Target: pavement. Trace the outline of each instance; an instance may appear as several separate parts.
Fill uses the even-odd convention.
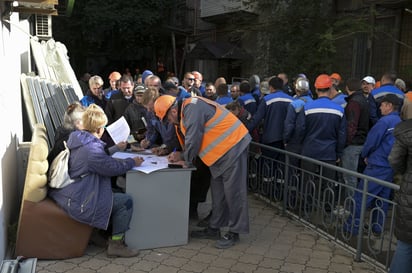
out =
[[[293,273],[319,273],[330,272],[343,273],[347,272],[366,273],[378,272],[379,270],[364,262],[357,262],[353,261],[353,255],[331,241],[325,239],[300,223],[290,218],[281,216],[280,211],[253,194],[249,194],[250,233],[246,235],[241,235],[239,243],[228,249],[223,250],[214,248],[215,241],[203,239],[190,239],[186,245],[148,250],[142,250],[137,258],[107,258],[105,249],[89,245],[84,256],[78,258],[63,260],[38,260],[36,272],[41,273],[171,273],[203,272],[208,273],[233,273],[237,272],[252,273]],[[191,220],[189,230],[197,229],[195,222]],[[203,208],[203,216],[207,213],[206,209],[210,204],[204,203]]]

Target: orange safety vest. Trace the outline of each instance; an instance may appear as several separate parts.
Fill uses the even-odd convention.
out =
[[[181,131],[184,136],[186,135],[186,129],[183,124],[184,117],[183,112],[184,107],[193,102],[200,99],[216,108],[216,113],[205,125],[205,129],[198,155],[207,166],[211,166],[228,151],[235,145],[242,140],[244,136],[248,134],[248,130],[236,116],[222,106],[212,101],[199,97],[191,97],[193,98],[188,98],[183,101],[180,125]],[[183,148],[184,146],[184,141],[181,136],[177,133],[178,138]]]

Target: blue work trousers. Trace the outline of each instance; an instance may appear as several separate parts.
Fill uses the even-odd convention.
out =
[[[383,215],[376,210],[372,215],[372,231],[376,233],[382,233],[382,228],[383,222],[388,210],[389,203],[382,200],[388,200],[390,197],[391,189],[370,181],[369,180],[367,192],[369,193],[366,200],[366,208],[372,208],[378,205],[381,207],[384,213]],[[379,166],[375,166],[368,164],[364,171],[364,174],[372,177],[380,179],[385,181],[392,182],[393,180],[393,172],[392,168],[390,168]],[[354,218],[355,224],[352,230],[352,235],[357,235],[359,230],[359,226],[361,210],[362,200],[362,191],[364,186],[364,182],[362,179],[359,183],[358,188],[361,191],[356,191],[354,196],[355,202],[355,207]],[[345,229],[349,231],[352,220],[352,216],[349,216],[348,220],[347,220]],[[375,196],[382,197],[377,203]]]
[[[397,242],[397,246],[393,257],[391,263],[389,273],[407,273],[411,272],[412,266],[412,244],[411,244],[398,240]]]

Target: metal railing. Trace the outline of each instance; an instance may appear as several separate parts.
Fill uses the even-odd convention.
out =
[[[396,244],[396,240],[393,234],[394,228],[394,212],[397,204],[392,200],[393,192],[400,190],[398,185],[345,169],[340,167],[283,150],[252,142],[249,149],[248,182],[249,191],[253,192],[280,209],[283,214],[294,218],[321,235],[341,246],[346,250],[354,254],[355,261],[365,261],[384,271],[388,269]],[[386,198],[368,192],[368,186],[370,182],[391,192],[390,198]],[[357,177],[359,187],[355,188],[344,183],[343,175]],[[276,160],[263,154],[262,151],[279,153],[281,159]]]

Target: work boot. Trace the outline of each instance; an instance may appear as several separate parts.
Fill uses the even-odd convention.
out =
[[[115,240],[109,239],[109,242],[107,250],[107,256],[112,258],[117,257],[134,257],[138,255],[139,254],[139,250],[135,249],[131,249],[125,244],[124,240]]]
[[[224,249],[229,248],[234,245],[235,245],[235,243],[239,241],[239,234],[234,232],[230,232],[230,231],[220,238],[221,239],[216,242],[215,247],[219,249]]]

